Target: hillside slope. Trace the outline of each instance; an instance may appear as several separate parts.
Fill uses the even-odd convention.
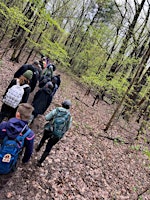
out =
[[[136,127],[132,124],[128,124],[123,121],[116,123],[108,133],[104,133],[103,130],[104,126],[109,120],[114,108],[102,101],[93,108],[92,106],[93,98],[90,96],[84,96],[85,92],[82,87],[67,75],[61,72],[58,72],[61,74],[62,84],[55,96],[52,103],[46,113],[53,109],[56,105],[60,105],[64,99],[71,99],[72,103],[71,111],[73,119],[73,124],[71,130],[67,132],[63,139],[53,148],[49,156],[44,163],[44,167],[39,168],[35,166],[38,158],[39,160],[42,150],[38,153],[34,152],[31,161],[26,165],[22,165],[20,162],[16,172],[11,175],[4,176],[0,175],[0,199],[3,200],[7,199],[16,200],[101,200],[136,200],[141,199],[146,200],[150,200],[150,192],[148,191],[150,184],[150,177],[149,162],[146,156],[145,157],[141,151],[143,147],[142,142],[140,150],[136,150],[136,143],[131,146],[131,144],[119,143],[108,138],[120,137],[125,141],[132,143],[136,133]],[[2,99],[2,95],[13,76],[13,74],[21,64],[12,64],[7,57],[2,62],[0,68],[0,89],[1,101]],[[39,116],[35,121],[32,127],[36,134],[35,143],[35,147],[41,137],[42,129],[45,123],[44,116]],[[32,92],[29,101],[31,102],[35,92]],[[77,97],[88,105],[89,107],[80,101],[79,101],[74,97]]]

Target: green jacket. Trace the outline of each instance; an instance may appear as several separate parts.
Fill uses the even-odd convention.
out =
[[[58,111],[65,112],[67,115],[67,112],[70,116],[69,120],[66,125],[67,125],[66,130],[67,132],[68,130],[71,126],[72,122],[72,118],[70,114],[69,110],[62,107],[58,107],[56,108],[46,115],[45,118],[47,121],[52,121],[56,116],[57,118],[58,112]]]

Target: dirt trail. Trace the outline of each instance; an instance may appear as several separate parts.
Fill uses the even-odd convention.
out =
[[[90,96],[84,97],[85,92],[81,86],[68,76],[63,73],[60,73],[62,82],[60,87],[55,96],[51,105],[45,114],[61,103],[65,99],[71,99],[73,105],[71,109],[73,120],[72,128],[56,146],[52,150],[49,156],[44,163],[44,167],[40,168],[35,166],[37,160],[40,156],[42,151],[38,153],[34,152],[31,160],[27,165],[23,165],[20,163],[17,171],[11,176],[0,176],[0,199],[3,200],[7,199],[14,200],[99,200],[138,200],[138,197],[142,197],[141,199],[146,200],[150,200],[150,192],[148,191],[150,183],[150,177],[149,162],[146,156],[144,156],[141,150],[136,150],[135,146],[129,144],[119,143],[106,138],[100,137],[100,135],[123,138],[123,140],[131,142],[136,134],[136,128],[134,124],[130,125],[126,124],[124,121],[117,123],[106,133],[103,132],[104,125],[107,123],[113,111],[113,107],[110,106],[102,101],[93,108],[92,106],[93,98]],[[19,68],[19,64],[14,65],[6,59],[1,63],[0,70],[0,91],[1,99],[6,87],[13,76],[14,72]],[[32,127],[36,135],[35,146],[40,139],[42,130],[45,122],[44,116],[39,116],[35,121]],[[77,100],[75,97],[77,97],[87,104],[89,105],[89,107]],[[35,92],[32,92],[29,101],[31,102]],[[144,148],[142,142],[140,148]],[[145,193],[141,196],[137,196],[143,193]]]

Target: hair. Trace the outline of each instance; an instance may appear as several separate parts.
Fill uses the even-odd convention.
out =
[[[31,81],[22,75],[19,77],[19,81],[20,85],[29,84],[30,82]]]
[[[63,108],[70,109],[70,107],[71,106],[67,105],[62,104],[62,106]]]
[[[71,104],[70,100],[66,100],[62,102],[62,106],[63,108],[70,109]]]
[[[17,109],[17,112],[21,113],[20,114],[20,116],[21,120],[28,121],[29,120],[32,113],[34,109],[32,105],[28,103],[23,103],[19,104],[19,105]]]

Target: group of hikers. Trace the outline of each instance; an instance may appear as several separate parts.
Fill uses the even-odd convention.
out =
[[[12,80],[8,86],[3,96],[1,109],[0,114],[0,174],[6,174],[16,169],[17,160],[25,148],[24,154],[22,156],[22,163],[27,163],[31,157],[34,149],[34,139],[36,134],[31,130],[30,126],[38,115],[43,115],[52,102],[53,98],[61,83],[60,75],[54,75],[54,71],[56,70],[56,66],[43,56],[40,61],[35,61],[31,64],[24,64],[16,71]],[[64,100],[61,107],[57,107],[45,116],[45,120],[48,122],[44,125],[43,136],[34,151],[38,152],[44,144],[46,140],[48,141],[41,157],[37,162],[37,166],[41,167],[43,162],[46,158],[54,145],[62,138],[65,133],[71,127],[72,118],[69,110],[71,106],[71,100]],[[31,105],[28,101],[30,93],[34,91],[37,87],[37,91],[34,96]]]

